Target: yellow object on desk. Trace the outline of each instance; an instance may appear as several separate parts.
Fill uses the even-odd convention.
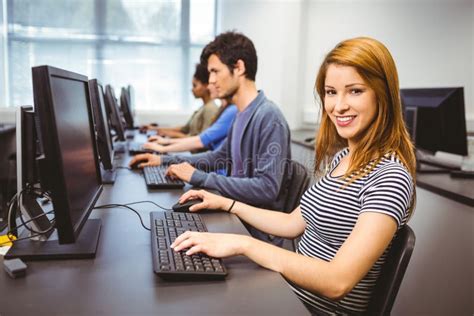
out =
[[[7,246],[12,246],[12,241],[16,240],[16,237],[13,235],[0,235],[0,247]]]

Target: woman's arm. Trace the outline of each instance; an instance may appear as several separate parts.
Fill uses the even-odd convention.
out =
[[[204,147],[199,136],[188,137],[179,139],[171,140],[170,138],[170,145],[165,146],[155,143],[148,142],[143,145],[144,148],[150,149],[154,150],[158,152],[176,152],[189,151],[204,148]]]
[[[178,126],[174,127],[158,127],[154,128],[156,129],[158,133],[165,133],[171,131],[180,131],[182,128],[182,126]]]
[[[190,190],[180,198],[179,202],[182,203],[190,199],[200,198],[204,201],[189,208],[193,212],[203,209],[214,209],[227,211],[232,207],[231,212],[250,225],[268,234],[286,238],[294,238],[300,236],[304,231],[306,224],[301,215],[299,206],[290,214],[258,208],[239,202],[220,196],[210,193],[204,190]]]
[[[161,131],[161,129],[158,133],[162,136],[166,136],[174,138],[179,138],[188,137],[189,135],[179,130],[173,130],[169,129],[171,130],[167,130]]]
[[[316,258],[312,258],[283,249],[250,237],[239,235],[186,232],[178,237],[171,246],[176,251],[188,248],[187,254],[191,255],[198,252],[202,252],[214,257],[225,257],[237,255],[244,255],[265,268],[281,273],[285,278],[301,287],[334,300],[342,299],[368,272],[390,243],[398,226],[394,219],[384,214],[372,212],[366,212],[361,214],[351,234],[339,250],[334,258],[329,262]]]

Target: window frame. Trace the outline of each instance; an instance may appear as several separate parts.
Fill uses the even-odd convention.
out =
[[[184,110],[191,110],[191,105],[188,98],[189,84],[191,73],[190,67],[188,67],[191,50],[195,48],[203,48],[206,43],[192,43],[190,33],[190,20],[191,0],[181,0],[181,19],[179,37],[178,41],[163,41],[149,37],[122,36],[106,35],[106,28],[105,24],[107,12],[106,1],[98,0],[94,0],[94,34],[56,34],[52,37],[50,34],[39,31],[40,27],[30,27],[26,30],[18,30],[16,25],[10,23],[11,13],[9,3],[14,0],[2,0],[3,4],[3,16],[4,58],[4,70],[5,84],[4,82],[6,104],[10,104],[14,107],[9,91],[12,75],[8,66],[10,59],[10,48],[15,41],[20,42],[33,43],[88,44],[95,50],[95,58],[98,60],[103,60],[104,47],[110,44],[117,45],[137,45],[158,47],[168,47],[181,48],[182,52],[181,62],[184,66],[181,75],[181,98],[180,102]],[[218,0],[214,0],[213,38],[216,35],[217,29]],[[102,67],[102,63],[95,64],[95,72],[100,75],[104,74]],[[154,110],[146,110],[149,111],[160,111],[160,109]]]

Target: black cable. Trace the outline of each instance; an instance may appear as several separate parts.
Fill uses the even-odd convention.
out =
[[[150,203],[154,205],[163,210],[168,211],[172,211],[172,209],[170,209],[163,207],[156,203],[152,201],[148,200],[142,200],[144,201],[140,201],[123,204],[126,205],[131,205],[145,203]]]
[[[102,205],[94,207],[94,209],[107,208],[123,207],[128,209],[132,211],[138,216],[142,227],[147,230],[150,231],[151,231],[151,229],[145,226],[141,216],[138,211],[137,211],[131,207],[125,204],[104,204],[106,205]]]
[[[48,233],[54,229],[55,229],[55,219],[50,220],[51,226],[45,230],[43,231],[37,231],[26,225],[28,223],[34,220],[43,216],[45,216],[54,211],[49,211],[49,212],[41,214],[32,218],[27,221],[24,221],[23,216],[22,217],[21,213],[19,217],[22,224],[17,226],[17,228],[24,226],[28,231],[34,234],[43,235]]]
[[[33,230],[25,224],[20,211],[20,219],[23,224],[19,226],[16,223],[16,215],[20,208],[21,200],[22,196],[25,192],[29,193],[33,192],[35,194],[39,197],[45,197],[51,200],[48,192],[44,192],[37,188],[36,188],[31,184],[27,184],[25,188],[15,194],[10,201],[10,206],[8,212],[8,225],[9,233],[15,235],[13,236],[18,236],[17,228],[23,226],[28,230],[33,233],[41,234],[45,234],[49,232],[53,227],[53,226],[49,229],[43,232],[38,232]],[[42,213],[39,217],[44,216]]]
[[[2,242],[0,243],[0,247],[11,242],[12,243],[16,243],[18,241],[30,239],[44,234],[40,234],[32,235],[27,237],[23,237],[18,239],[13,240],[10,236],[14,236],[10,234],[11,235],[7,235],[7,238],[9,238],[9,241]]]
[[[43,232],[37,233],[36,234],[21,238],[13,240],[10,236],[18,237],[12,232],[15,230],[23,226],[25,226],[25,228],[29,228],[26,225],[26,224],[36,219],[54,212],[54,210],[52,210],[45,213],[36,216],[27,221],[22,221],[22,224],[15,227],[15,229],[9,230],[6,234],[6,235],[9,240],[10,241],[6,242],[0,243],[0,246],[11,242],[13,243],[17,241],[29,239],[48,233],[51,229],[54,229],[54,219],[50,222],[52,222],[52,226],[49,228],[47,232]]]
[[[43,231],[37,231],[26,225],[26,223],[30,222],[34,220],[52,212],[51,210],[50,212],[44,213],[37,216],[25,222],[21,213],[21,211],[19,217],[22,224],[23,225],[16,226],[16,228],[23,226],[31,233],[41,235],[46,234],[53,230],[55,227],[55,220],[50,221],[51,225],[49,228]],[[18,209],[21,202],[21,198],[24,193],[28,194],[29,193],[35,193],[37,197],[42,197],[46,196],[46,198],[50,200],[49,194],[31,186],[32,185],[27,185],[27,187],[19,193],[17,199],[20,203],[17,202],[17,207]]]
[[[119,169],[123,169],[132,170],[130,167],[124,166],[118,166],[114,168]]]
[[[32,218],[27,221],[25,221],[20,217],[22,224],[18,225],[13,229],[9,230],[6,234],[7,236],[12,235],[16,237],[17,237],[17,235],[14,231],[23,226],[29,231],[35,234],[36,235],[30,235],[29,238],[47,234],[48,233],[55,228],[55,219],[51,220],[50,223],[52,224],[50,228],[43,232],[36,232],[28,227],[26,224],[39,218],[47,215],[55,211],[53,210],[44,213],[36,216]]]

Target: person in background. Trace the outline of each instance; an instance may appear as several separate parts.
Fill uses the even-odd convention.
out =
[[[150,142],[143,144],[144,148],[151,149],[157,152],[164,152],[168,153],[173,152],[192,151],[190,152],[202,151],[205,149],[215,150],[223,143],[226,138],[231,125],[234,120],[237,113],[237,107],[225,99],[219,99],[221,103],[219,110],[215,117],[213,118],[211,126],[198,135],[181,138],[165,138],[161,136],[150,136],[148,140]],[[217,98],[217,91],[213,83],[209,83],[208,88],[212,99]]]
[[[291,158],[289,127],[283,115],[277,106],[264,95],[263,91],[257,91],[255,82],[257,67],[257,53],[251,40],[243,34],[232,32],[227,32],[219,35],[205,47],[201,56],[201,63],[206,64],[210,73],[209,82],[215,85],[219,98],[228,98],[237,108],[238,112],[227,138],[217,150],[191,155],[166,155],[144,154],[135,156],[129,164],[141,167],[152,165],[171,164],[167,171],[169,175],[190,183],[195,186],[217,190],[222,194],[255,206],[283,210],[287,193],[288,176],[288,163]],[[263,233],[249,225],[249,232],[259,239],[281,245],[283,240]],[[222,175],[211,171],[225,169],[228,174]]]
[[[142,130],[156,130],[158,135],[174,138],[180,138],[198,135],[206,129],[212,124],[213,119],[219,110],[219,108],[211,97],[208,88],[209,73],[205,65],[200,64],[196,64],[195,72],[192,81],[192,92],[195,98],[199,98],[203,100],[203,105],[193,113],[191,117],[184,126],[172,127],[161,127],[154,125],[146,125],[142,127]]]
[[[288,238],[302,237],[296,253],[241,235],[186,232],[179,236],[171,246],[176,252],[187,248],[186,255],[202,252],[214,257],[224,257],[244,255],[262,266],[282,274],[295,292],[312,313],[319,315],[364,315],[393,239],[399,229],[405,225],[415,207],[415,187],[416,161],[413,146],[403,120],[396,66],[387,48],[377,40],[362,37],[347,40],[340,43],[325,57],[316,79],[315,88],[322,102],[321,123],[317,136],[315,157],[318,182],[308,189],[302,197],[300,205],[290,214],[275,212],[255,207],[204,191],[190,190],[180,198],[180,202],[201,197],[202,202],[191,207],[191,211],[206,209],[224,210],[235,214],[242,220],[264,232]]]

